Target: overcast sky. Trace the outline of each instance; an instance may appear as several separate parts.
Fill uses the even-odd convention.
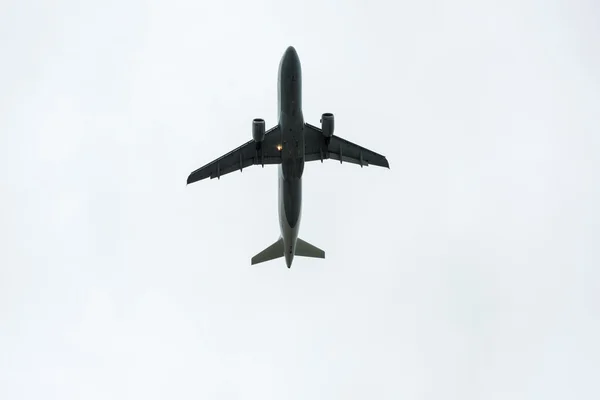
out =
[[[596,1],[302,1],[60,1],[3,1],[0,16],[0,399],[16,399],[596,399],[600,398],[600,184],[600,8]],[[282,259],[251,267],[249,259],[278,238],[276,167],[254,168],[185,187],[188,173],[250,139],[252,118],[264,118],[269,128],[277,122],[276,85],[279,60],[288,45],[296,46],[303,68],[303,102],[306,121],[317,125],[322,112],[335,113],[337,135],[388,156],[391,170],[330,162],[306,165],[300,237],[327,251],[325,260],[297,258],[289,271]]]

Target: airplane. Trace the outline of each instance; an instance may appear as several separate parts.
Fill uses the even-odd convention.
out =
[[[284,53],[279,64],[278,79],[278,124],[266,131],[264,119],[256,118],[252,122],[252,139],[234,150],[192,172],[187,179],[187,185],[208,178],[213,179],[253,165],[277,164],[279,172],[278,177],[278,208],[280,231],[280,239],[250,259],[252,265],[284,257],[287,267],[291,268],[294,256],[318,258],[325,259],[324,251],[298,237],[301,215],[302,193],[302,178],[305,162],[331,159],[356,164],[362,167],[371,165],[390,168],[387,159],[379,154],[334,135],[334,117],[332,113],[323,113],[320,120],[321,128],[305,123],[302,108],[301,64],[297,52],[293,46],[289,46]]]

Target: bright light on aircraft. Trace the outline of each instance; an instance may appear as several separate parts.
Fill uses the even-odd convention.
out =
[[[278,151],[281,151],[282,149],[282,145],[280,144],[279,143],[276,147]]]

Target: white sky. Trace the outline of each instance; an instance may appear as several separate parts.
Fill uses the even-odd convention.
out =
[[[598,116],[600,112],[600,8],[595,1],[470,1],[450,2],[336,1],[272,2],[111,1],[2,2],[0,14],[0,190],[0,399],[8,399],[538,399],[599,399],[600,366],[600,212],[600,143]],[[336,114],[336,134],[388,156],[392,170],[315,162],[306,166],[301,237],[327,251],[327,260],[296,258],[290,271],[282,259],[251,268],[250,258],[278,238],[276,167],[255,168],[185,187],[188,173],[251,138],[251,118],[264,117],[269,127],[276,123],[276,77],[279,60],[287,45],[295,45],[302,63],[305,118],[315,125],[324,111]]]

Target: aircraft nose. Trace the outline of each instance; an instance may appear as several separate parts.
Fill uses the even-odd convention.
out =
[[[296,50],[293,46],[289,46],[286,50],[285,53],[284,58],[288,60],[298,60],[298,55]]]

